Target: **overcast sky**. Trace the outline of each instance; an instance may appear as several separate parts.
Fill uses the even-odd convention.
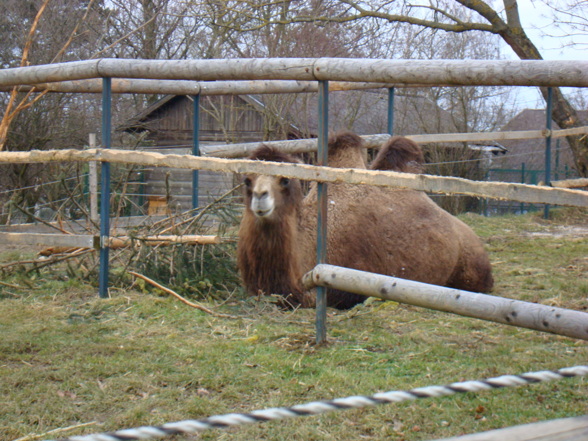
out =
[[[553,60],[558,59],[571,59],[586,58],[586,54],[588,39],[588,35],[584,36],[574,35],[573,37],[565,35],[565,27],[562,31],[554,26],[552,17],[553,11],[543,1],[537,0],[518,0],[521,21],[527,33],[539,48],[545,59]],[[584,45],[577,47],[571,47],[570,44],[574,41],[578,43],[584,43]],[[565,20],[568,18],[560,14],[561,20]],[[588,2],[586,6],[588,11]]]

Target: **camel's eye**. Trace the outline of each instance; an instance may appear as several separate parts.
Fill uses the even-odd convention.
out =
[[[250,178],[245,178],[244,181],[244,185],[248,188],[250,188],[252,184],[252,182]]]
[[[290,179],[286,178],[281,178],[280,181],[280,185],[283,187],[287,187],[289,185],[290,181]]]

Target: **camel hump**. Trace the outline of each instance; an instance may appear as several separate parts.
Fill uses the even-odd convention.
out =
[[[328,145],[328,164],[330,167],[343,168],[366,168],[366,163],[364,157],[365,152],[363,139],[355,133],[348,131],[343,131],[330,135]]]
[[[256,160],[268,161],[277,162],[300,162],[293,157],[285,153],[280,151],[276,148],[265,144],[260,144],[260,146],[253,150],[247,159]]]
[[[335,153],[339,151],[350,149],[361,149],[364,143],[363,139],[355,133],[350,131],[342,131],[329,135],[328,146],[329,153]]]
[[[415,142],[405,137],[399,136],[394,136],[389,139],[380,149],[376,157],[370,166],[371,170],[386,170],[403,172],[420,173],[423,171],[424,157],[421,147]]]

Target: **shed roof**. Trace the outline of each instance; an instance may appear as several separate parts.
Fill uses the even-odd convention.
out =
[[[387,132],[388,110],[388,92],[380,90],[333,92],[329,94],[329,127],[333,130],[352,130],[361,135]],[[402,92],[395,97],[394,114],[395,133],[405,135],[428,133],[454,133],[459,131],[455,120],[451,113],[442,109],[430,100],[411,91]],[[282,124],[289,124],[292,131],[299,131],[301,137],[315,137],[318,132],[318,94],[297,94],[294,99],[290,98],[291,103],[280,107],[273,117],[279,118]],[[147,123],[160,115],[164,108],[175,105],[183,96],[168,95],[163,97],[120,125],[117,130],[130,132],[146,130]],[[238,95],[239,98],[261,113],[267,113],[270,108],[265,105],[272,99],[285,101],[287,95]]]

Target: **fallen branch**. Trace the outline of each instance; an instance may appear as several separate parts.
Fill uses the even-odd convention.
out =
[[[54,225],[51,223],[44,220],[25,209],[17,205],[14,206],[20,211],[27,216],[28,216],[35,221],[43,224],[51,228],[61,232],[61,233],[70,235],[75,234],[70,231],[68,231],[63,228],[59,226]]]
[[[47,435],[51,435],[64,432],[83,427],[85,427],[97,424],[97,422],[90,422],[86,423],[78,424],[72,426],[61,428],[56,429],[40,434],[27,435],[27,436],[19,438],[13,441],[28,441],[41,438],[45,438]]]
[[[40,259],[33,261],[34,267],[28,270],[27,274],[53,264],[84,255],[90,253],[95,252],[95,249],[79,248],[78,249],[65,255],[60,254],[56,254],[57,257],[54,259]]]
[[[0,285],[3,286],[11,288],[16,289],[22,290],[27,289],[27,288],[12,284],[0,281]]]
[[[27,272],[27,273],[44,267],[56,263],[58,263],[65,260],[83,255],[95,251],[94,249],[78,249],[74,252],[66,255],[59,254],[55,254],[56,258],[45,258],[30,260],[19,261],[15,262],[11,262],[0,266],[0,271],[14,266],[31,264],[36,266]]]
[[[180,236],[174,235],[153,235],[155,236],[137,237],[135,238],[127,236],[111,237],[109,241],[109,247],[114,249],[128,247],[132,245],[134,239],[139,243],[152,246],[164,245],[181,244],[193,245],[202,244],[217,244],[221,243],[221,238],[217,236],[189,235]]]
[[[174,291],[168,288],[163,286],[149,278],[141,274],[132,271],[128,271],[128,273],[143,280],[161,290],[175,297],[179,300],[185,304],[189,306],[200,310],[208,314],[221,318],[231,318],[233,319],[238,317],[232,316],[227,314],[217,313],[197,303],[191,302],[181,296]]]
[[[206,235],[185,235],[181,236],[171,235],[154,235],[156,236],[135,237],[125,236],[109,237],[109,248],[114,249],[128,248],[134,245],[159,246],[165,246],[177,244],[192,245],[198,245],[219,244],[223,242],[235,242],[236,238],[222,238],[218,236]],[[81,249],[88,250],[92,248],[84,247],[53,246],[44,249],[37,254],[47,257],[57,254],[62,254],[76,252]],[[41,237],[46,240],[45,237],[57,237],[57,235],[28,234],[29,242],[37,236]],[[69,236],[72,242],[79,238],[78,243],[92,237],[90,236]],[[5,241],[10,239],[9,233],[0,233],[0,243],[3,237]],[[25,233],[12,233],[16,238],[18,234],[22,236]],[[24,239],[22,243],[27,243]],[[15,244],[18,241],[14,240]]]

